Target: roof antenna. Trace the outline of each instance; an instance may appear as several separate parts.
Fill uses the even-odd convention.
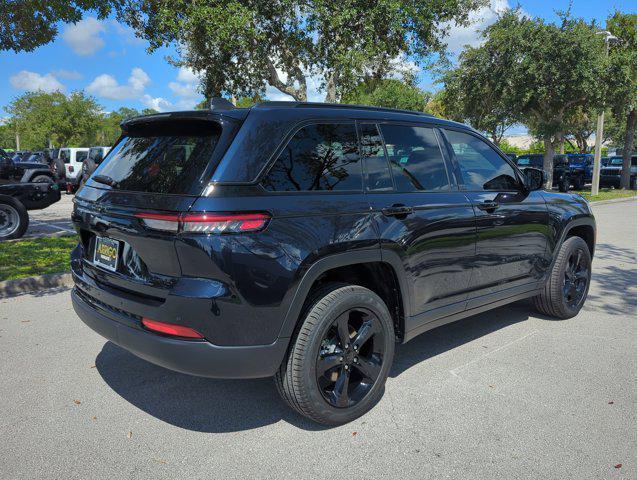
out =
[[[213,97],[209,100],[208,107],[211,110],[231,110],[235,108],[235,107],[231,102],[224,98],[220,97]]]

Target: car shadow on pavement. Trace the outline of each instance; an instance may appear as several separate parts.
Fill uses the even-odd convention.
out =
[[[155,365],[137,357],[111,342],[106,342],[96,359],[96,368],[106,383],[123,398],[143,411],[163,421],[182,428],[203,432],[234,432],[252,429],[283,421],[287,422],[301,429],[316,431],[331,428],[316,424],[295,413],[280,399],[272,379],[236,380],[218,380],[191,376],[171,371]],[[390,376],[396,377],[409,368],[429,358],[510,325],[527,319],[531,308],[528,303],[520,302],[438,328],[422,335],[402,346],[398,346],[394,363]]]

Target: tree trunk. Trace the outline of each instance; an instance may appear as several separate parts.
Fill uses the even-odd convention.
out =
[[[626,131],[623,152],[623,161],[620,185],[621,189],[630,189],[630,184],[631,156],[634,144],[635,131],[637,127],[637,108],[633,108],[628,115],[626,125]]]
[[[328,78],[327,84],[327,88],[325,100],[326,103],[337,103],[337,90],[339,75],[337,72],[331,74]]]
[[[19,132],[16,131],[15,136],[16,150],[20,150],[20,137]]]
[[[553,159],[555,152],[554,144],[552,139],[550,135],[546,135],[544,138],[545,154],[544,152],[543,169],[546,172],[547,182],[544,187],[548,190],[552,189],[553,177]]]

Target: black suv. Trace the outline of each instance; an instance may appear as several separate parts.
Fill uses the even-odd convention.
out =
[[[463,125],[414,112],[341,105],[271,102],[248,109],[222,109],[143,116],[124,122],[122,136],[76,197],[72,216],[81,240],[70,258],[75,287],[71,293],[75,311],[88,326],[118,345],[160,366],[194,375],[222,378],[274,377],[280,394],[293,409],[321,423],[343,424],[365,413],[381,398],[396,345],[446,323],[531,296],[540,312],[555,318],[570,318],[578,313],[588,293],[596,226],[588,204],[581,196],[541,191],[544,175],[537,169],[520,170],[487,139]]]

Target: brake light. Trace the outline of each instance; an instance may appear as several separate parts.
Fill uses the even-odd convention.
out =
[[[218,213],[195,213],[173,214],[139,213],[135,214],[143,223],[148,228],[176,233],[180,232],[197,233],[238,233],[259,231],[263,229],[271,217],[266,213]]]
[[[142,323],[146,328],[152,331],[172,336],[187,338],[192,338],[203,339],[204,337],[201,333],[191,328],[174,324],[152,320],[147,318],[143,318]]]

